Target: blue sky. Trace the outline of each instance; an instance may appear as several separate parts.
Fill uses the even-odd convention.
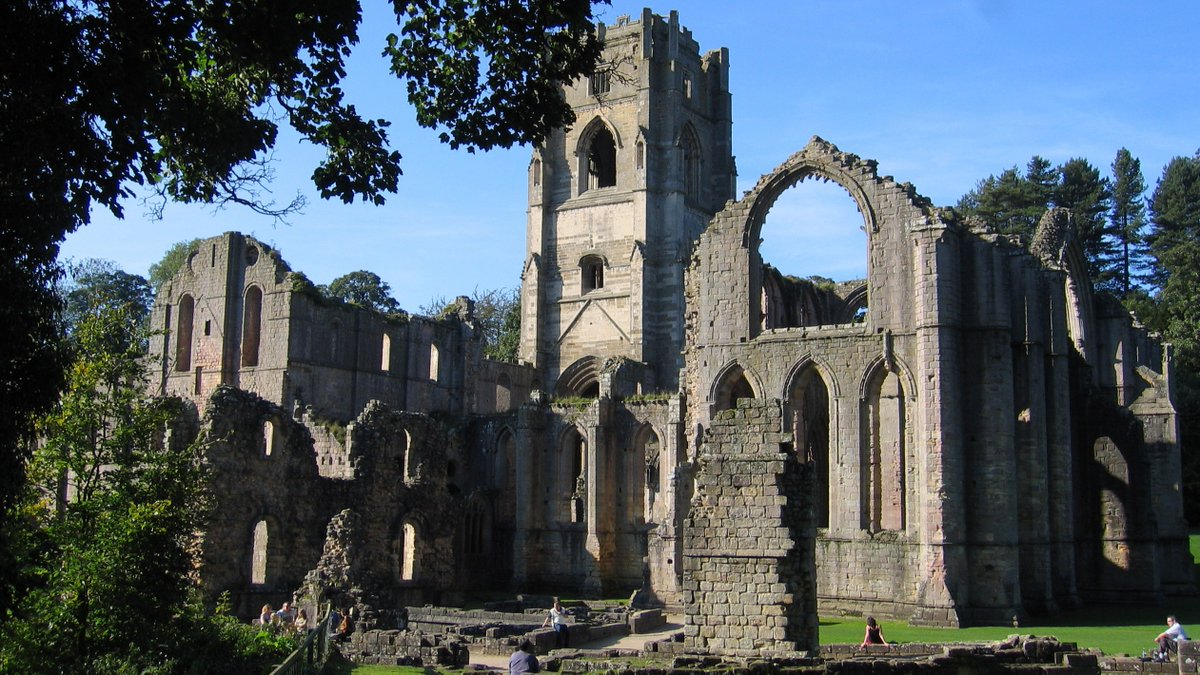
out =
[[[937,205],[951,205],[980,179],[1040,154],[1055,163],[1083,156],[1107,175],[1117,149],[1124,146],[1140,159],[1150,191],[1168,160],[1200,149],[1200,77],[1195,48],[1200,16],[1200,3],[1078,1],[864,2],[851,0],[756,2],[689,0],[674,5],[703,50],[729,47],[739,194],[817,135],[852,153],[877,160],[880,173],[909,182]],[[366,116],[392,119],[391,142],[403,154],[400,190],[382,207],[320,201],[307,178],[319,158],[313,147],[281,133],[273,189],[283,203],[300,191],[309,205],[283,226],[244,210],[169,205],[162,220],[149,219],[136,199],[127,204],[124,222],[102,213],[63,244],[63,257],[112,259],[129,272],[143,274],[173,242],[237,229],[278,247],[289,264],[320,284],[357,269],[373,270],[390,283],[402,306],[412,311],[434,298],[518,284],[524,253],[527,147],[472,155],[437,143],[436,132],[418,127],[403,97],[403,84],[390,76],[380,53],[392,20],[388,4],[365,0],[362,40],[350,63],[347,96]],[[865,260],[860,221],[848,196],[833,185],[804,183],[780,199],[764,227],[764,256],[785,272],[801,276],[819,274],[841,280],[864,275]],[[622,13],[637,18],[644,4],[618,1],[597,9],[610,25]],[[651,7],[665,15],[671,5]]]

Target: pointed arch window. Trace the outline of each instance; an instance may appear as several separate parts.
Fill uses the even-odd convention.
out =
[[[193,297],[187,293],[180,298],[178,309],[176,337],[175,371],[187,371],[191,369],[193,332],[194,309],[195,305]]]
[[[878,379],[869,396],[865,418],[869,431],[864,436],[867,444],[863,467],[866,474],[863,482],[865,494],[864,505],[864,527],[873,532],[888,530],[896,531],[903,530],[906,524],[905,501],[905,463],[906,407],[900,380],[896,373],[888,372]]]
[[[241,366],[246,367],[258,366],[261,328],[262,297],[262,291],[257,285],[251,285],[245,292],[243,308],[242,343]]]
[[[682,159],[682,170],[685,195],[692,200],[700,198],[701,174],[701,158],[700,145],[693,129],[689,126],[684,128],[681,138],[680,144]]]
[[[593,133],[588,144],[587,157],[587,175],[586,190],[616,186],[616,146],[615,139],[611,131],[601,123]]]

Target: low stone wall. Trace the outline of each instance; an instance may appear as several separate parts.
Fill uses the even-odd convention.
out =
[[[352,634],[349,641],[338,644],[338,650],[354,663],[378,665],[443,666],[460,668],[468,665],[470,656],[467,642],[455,636],[437,635],[410,630],[371,630]]]
[[[631,632],[635,634],[653,632],[666,624],[666,619],[662,609],[648,609],[650,610],[634,611],[630,612],[628,616],[628,622]]]

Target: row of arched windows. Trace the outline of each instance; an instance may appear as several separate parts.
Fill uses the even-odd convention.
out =
[[[618,145],[613,131],[597,117],[588,126],[581,138],[580,155],[584,160],[580,170],[579,193],[617,186],[617,153]],[[700,196],[702,188],[702,151],[698,136],[690,125],[685,125],[677,141],[681,163],[681,175],[685,196],[694,199]],[[645,169],[646,161],[645,142],[639,138],[634,147],[634,167],[640,171]],[[541,161],[535,160],[532,166],[534,186],[539,186],[541,179]]]
[[[858,471],[860,488],[859,509],[860,527],[871,532],[904,530],[906,526],[906,464],[908,457],[909,412],[901,379],[897,373],[881,368],[871,377],[865,389],[860,408],[861,442]],[[787,396],[788,423],[793,435],[793,451],[814,467],[816,475],[815,517],[817,527],[829,527],[832,498],[830,488],[836,453],[832,452],[830,389],[816,367],[809,367],[796,378]],[[742,368],[735,364],[726,370],[714,391],[714,413],[734,407],[740,398],[756,398],[754,389]]]
[[[395,582],[408,582],[420,580],[421,533],[417,523],[418,519],[410,515],[402,521],[390,543],[392,577]],[[272,527],[265,518],[255,523],[251,533],[249,578],[252,585],[263,586],[276,582],[272,574],[277,572],[277,566],[282,557],[278,552],[280,544],[271,544]]]
[[[259,361],[263,294],[261,289],[256,285],[251,285],[246,289],[243,304],[242,336],[241,343],[241,366],[246,367],[257,366]],[[183,294],[178,303],[176,322],[175,371],[184,372],[191,370],[194,338],[195,308],[195,298],[190,294]],[[211,321],[205,321],[204,334],[208,336],[211,332]]]

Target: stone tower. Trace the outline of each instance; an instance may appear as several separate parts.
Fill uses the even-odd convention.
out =
[[[523,269],[521,358],[537,366],[544,390],[560,396],[608,396],[600,372],[605,360],[622,357],[636,364],[623,378],[628,393],[675,392],[683,337],[683,269],[693,244],[715,212],[733,195],[736,174],[731,149],[731,121],[727,49],[701,54],[698,44],[672,11],[667,19],[645,10],[637,22],[621,16],[615,26],[599,26],[606,50],[596,73],[564,91],[578,118],[573,128],[554,132],[534,153],[530,165],[526,263]]]

